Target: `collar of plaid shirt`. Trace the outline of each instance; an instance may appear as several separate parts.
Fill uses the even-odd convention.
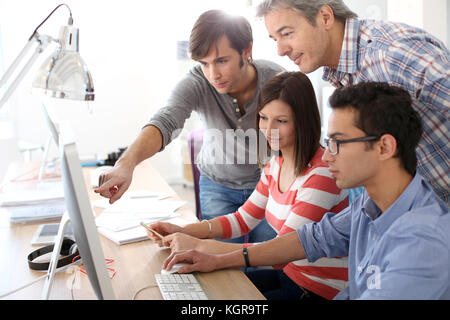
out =
[[[324,71],[322,79],[331,83],[338,88],[344,85],[349,81],[345,81],[345,75],[357,73],[357,61],[358,43],[359,23],[359,19],[350,18],[346,20],[344,37],[338,67],[335,69],[328,67],[324,67]]]

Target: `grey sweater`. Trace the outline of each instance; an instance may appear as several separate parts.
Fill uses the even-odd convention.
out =
[[[200,65],[193,67],[181,81],[174,88],[167,102],[167,106],[160,109],[145,126],[151,125],[155,126],[161,131],[163,138],[163,146],[161,150],[179,135],[186,119],[190,117],[192,111],[197,111],[205,129],[202,147],[197,157],[197,164],[200,171],[215,182],[234,189],[249,189],[255,187],[260,177],[260,169],[257,164],[256,145],[256,112],[259,93],[266,82],[285,69],[273,62],[262,60],[257,60],[253,62],[256,68],[258,78],[256,92],[252,99],[244,106],[245,115],[241,116],[236,101],[227,94],[219,94],[203,75]]]

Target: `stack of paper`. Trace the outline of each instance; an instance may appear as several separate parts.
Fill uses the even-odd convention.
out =
[[[96,223],[99,232],[119,245],[148,239],[145,229],[140,224],[142,221],[148,224],[158,221],[166,220],[181,216],[175,211],[185,204],[185,201],[180,201],[162,200],[160,196],[143,197],[130,197],[121,199],[106,208],[100,216],[96,218]]]
[[[115,203],[110,207],[104,210],[100,217],[96,218],[96,223],[98,227],[104,227],[109,229],[112,231],[120,231],[132,228],[140,225],[140,222],[150,223],[179,216],[175,211],[187,202],[181,201],[177,201],[138,199],[130,199]]]
[[[66,206],[64,201],[59,201],[55,202],[51,202],[43,204],[29,205],[17,206],[4,208],[6,212],[10,213],[10,221],[13,223],[28,223],[40,221],[48,221],[53,220],[60,219],[66,210]]]
[[[0,206],[3,207],[3,210],[10,214],[10,220],[14,223],[23,223],[39,221],[52,220],[61,218],[66,209],[61,181],[54,182],[41,182],[36,184],[34,188],[21,190],[16,188],[16,189],[0,194]]]
[[[111,240],[118,245],[121,245],[140,241],[149,240],[148,236],[146,232],[146,229],[141,226],[116,232],[112,231],[109,229],[101,227],[98,227],[98,231],[106,237]],[[165,221],[181,226],[189,223],[189,222],[179,217],[175,217]]]

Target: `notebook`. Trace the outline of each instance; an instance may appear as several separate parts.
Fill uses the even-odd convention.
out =
[[[139,225],[139,226],[120,231],[113,231],[110,229],[103,227],[98,227],[98,232],[104,236],[118,245],[122,245],[141,241],[149,239],[145,228]],[[192,222],[190,222],[182,218],[177,217],[165,221],[181,226],[185,225]]]

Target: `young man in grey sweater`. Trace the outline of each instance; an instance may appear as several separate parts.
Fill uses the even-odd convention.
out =
[[[202,14],[195,23],[190,36],[189,51],[192,59],[199,62],[174,88],[165,107],[161,108],[150,120],[139,135],[109,172],[100,177],[100,187],[94,191],[110,199],[110,204],[118,200],[129,187],[134,169],[137,164],[162,150],[180,133],[186,119],[195,111],[200,115],[205,130],[202,147],[198,155],[197,162],[200,173],[200,191],[201,211],[204,219],[211,219],[217,216],[237,211],[252,192],[260,176],[260,169],[257,163],[255,146],[256,136],[256,108],[258,94],[264,83],[284,69],[273,62],[252,59],[252,47],[253,41],[251,25],[244,17],[232,16],[217,10],[211,10]],[[251,242],[263,241],[274,237],[275,233],[264,221],[248,235]],[[242,238],[233,240],[242,242]]]

